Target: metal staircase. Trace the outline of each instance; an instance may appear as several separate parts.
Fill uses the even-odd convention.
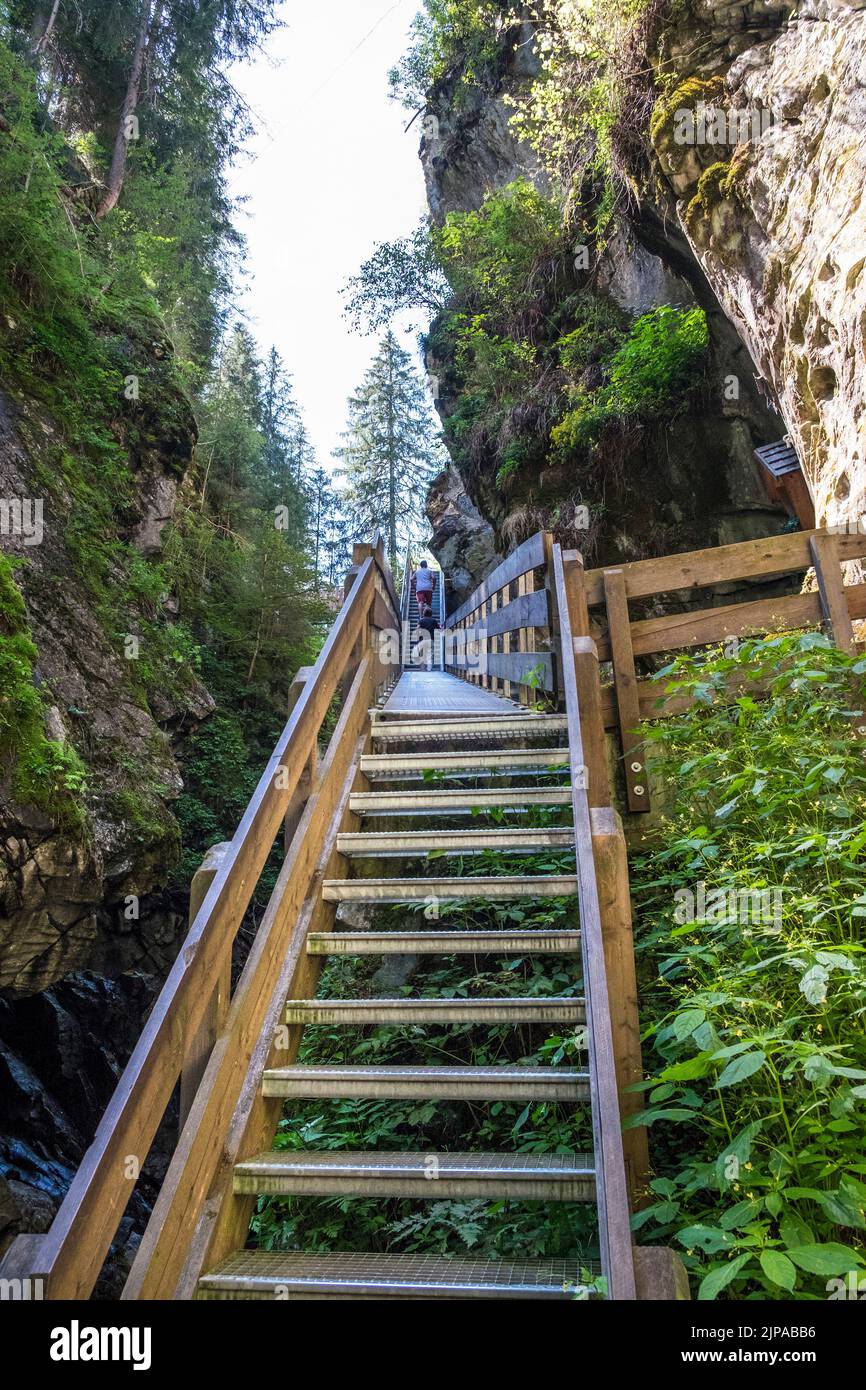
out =
[[[405,903],[411,929],[349,930],[338,921],[334,930],[307,936],[307,956],[469,954],[505,961],[529,955],[562,956],[576,984],[581,976],[579,930],[472,930],[443,931],[413,910],[420,903],[483,899],[484,903],[576,896],[574,873],[464,877],[459,868],[472,855],[527,854],[574,850],[574,829],[569,823],[567,726],[564,718],[515,711],[504,699],[500,715],[480,721],[457,716],[421,723],[411,715],[377,715],[370,733],[373,751],[360,759],[361,773],[374,789],[349,803],[360,828],[340,831],[336,846],[348,869],[347,877],[323,880],[321,892],[326,903],[360,905],[374,914],[382,904]],[[236,1195],[320,1196],[595,1203],[595,1160],[587,1153],[313,1151],[262,1152],[234,1165],[233,1190]],[[375,1253],[307,1254],[238,1250],[199,1279],[198,1299],[262,1299],[284,1289],[289,1297],[569,1298],[591,1260],[508,1262]],[[261,1081],[264,1096],[296,1100],[337,1098],[472,1102],[482,1107],[514,1100],[588,1106],[589,1074],[584,1066],[543,1067],[511,1063],[496,1066],[306,1065],[267,1068]],[[583,1027],[586,1016],[583,998],[570,994],[538,998],[299,998],[288,1001],[283,1020],[293,1027],[398,1027],[422,1029],[451,1024],[472,1028]],[[424,769],[434,769],[461,787],[425,793],[425,814],[438,828],[418,832],[402,828],[405,806],[394,796],[416,799],[424,791]],[[478,827],[478,798],[492,778],[509,782],[495,793],[502,821]],[[527,796],[539,799],[564,823],[539,829],[525,828]],[[456,861],[451,876],[429,876],[427,861],[432,852]],[[387,877],[354,876],[369,859],[395,870]],[[480,734],[486,751],[476,751]],[[416,876],[403,877],[407,864]]]
[[[416,594],[411,579],[415,568],[411,550],[407,554],[401,593],[401,611],[403,652],[402,661],[403,669],[410,669],[412,665],[412,649],[418,637],[420,613]],[[436,619],[439,628],[434,642],[433,669],[444,670],[444,630],[446,613],[445,576],[441,569],[430,563],[434,581],[432,597],[432,616]]]

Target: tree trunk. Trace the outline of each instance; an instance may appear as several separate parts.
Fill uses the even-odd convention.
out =
[[[388,396],[388,454],[389,476],[389,540],[390,562],[393,574],[397,574],[397,547],[396,524],[397,501],[396,492],[396,469],[394,431],[394,386],[393,375],[394,369],[393,352],[389,345],[388,369],[389,373]]]
[[[44,30],[33,46],[33,53],[37,54],[44,51],[50,41],[56,22],[61,2],[61,0],[54,0],[53,6],[48,20]]]
[[[130,135],[130,121],[137,108],[151,24],[154,17],[154,0],[144,0],[140,29],[137,38],[126,91],[122,105],[105,192],[96,211],[96,219],[102,219],[116,206],[122,190],[126,167]],[[161,13],[161,3],[156,13]]]

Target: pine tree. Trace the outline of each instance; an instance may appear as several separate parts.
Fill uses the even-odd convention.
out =
[[[399,547],[406,548],[421,531],[424,499],[431,479],[444,465],[444,450],[435,427],[425,385],[409,356],[389,329],[382,340],[379,350],[356,393],[349,400],[348,426],[341,438],[346,442],[334,455],[343,465],[339,475],[345,483],[344,499],[354,524],[356,536],[367,536],[377,529],[383,530],[392,567],[396,573]]]

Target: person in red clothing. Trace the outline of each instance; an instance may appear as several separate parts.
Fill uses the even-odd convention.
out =
[[[412,577],[419,609],[419,617],[429,616],[432,612],[432,600],[434,584],[434,576],[429,568],[426,560],[422,560],[418,569]]]

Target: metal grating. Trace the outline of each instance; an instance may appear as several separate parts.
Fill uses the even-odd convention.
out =
[[[754,452],[760,463],[775,477],[780,477],[790,473],[800,471],[801,465],[795,450],[787,440],[782,440],[771,444],[759,447]]]
[[[579,1285],[581,1267],[597,1273],[597,1264],[589,1260],[574,1261],[558,1259],[535,1261],[474,1260],[418,1254],[398,1255],[334,1252],[317,1255],[248,1251],[236,1253],[200,1281],[199,1297],[282,1297],[285,1290],[298,1296],[451,1297],[573,1298],[572,1288]]]

